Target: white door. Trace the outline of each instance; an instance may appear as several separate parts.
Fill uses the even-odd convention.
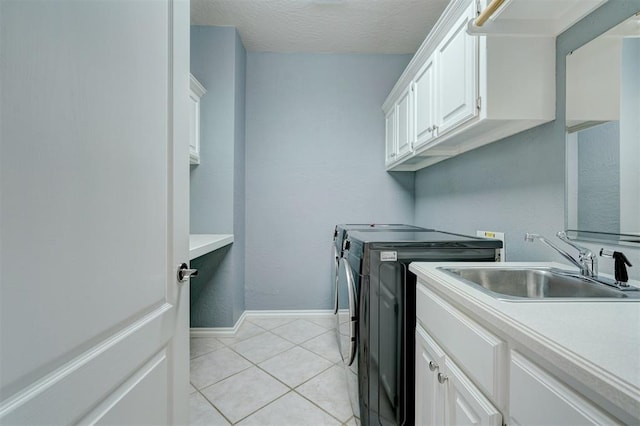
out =
[[[0,139],[0,424],[183,424],[188,422],[188,286],[176,283],[176,264],[188,258],[188,129],[189,1],[0,1]]]

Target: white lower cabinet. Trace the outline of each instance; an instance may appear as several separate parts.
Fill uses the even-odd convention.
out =
[[[416,406],[415,417],[416,425],[440,425],[444,424],[444,392],[440,387],[437,379],[438,369],[440,365],[444,365],[444,353],[425,331],[420,326],[416,326],[416,354],[415,358],[416,366],[415,395]]]
[[[611,425],[620,423],[610,417],[593,404],[562,383],[557,380],[541,368],[516,351],[512,351],[510,367],[510,424],[519,425]]]
[[[638,424],[636,416],[632,421],[622,422],[595,402],[585,396],[593,393],[584,385],[560,379],[552,366],[543,369],[545,362],[541,356],[531,353],[508,334],[502,334],[500,323],[492,322],[476,311],[472,316],[452,299],[446,299],[425,282],[419,280],[416,293],[415,378],[415,413],[416,425],[503,425],[503,418],[507,425],[593,425]]]
[[[419,324],[416,329],[416,386],[415,390],[416,404],[416,425],[487,425],[502,426],[502,415],[453,361],[437,344]]]

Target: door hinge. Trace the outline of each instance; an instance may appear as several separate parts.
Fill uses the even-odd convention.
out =
[[[481,101],[482,101],[481,97],[477,97],[476,102],[476,107],[479,111],[481,108]]]

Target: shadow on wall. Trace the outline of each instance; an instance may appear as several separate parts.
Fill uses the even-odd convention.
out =
[[[564,187],[564,139],[560,140],[554,136],[558,131],[556,121],[552,121],[447,160],[416,172],[416,194],[418,202],[426,190],[430,199],[439,198],[474,196],[478,194],[493,194],[501,200],[503,194],[523,194],[535,187]],[[500,208],[498,203],[494,208]]]
[[[211,307],[207,307],[209,294],[211,294],[216,290],[217,284],[222,282],[215,279],[221,272],[221,266],[231,250],[232,245],[230,245],[191,260],[191,267],[198,270],[198,276],[191,279],[190,288],[190,301],[191,323],[201,324],[200,318],[196,318],[202,307],[204,312]]]
[[[413,196],[414,191],[415,187],[415,173],[401,172],[389,171],[388,175],[397,183],[401,190],[410,194]]]

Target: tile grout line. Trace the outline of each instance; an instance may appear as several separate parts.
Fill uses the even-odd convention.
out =
[[[344,422],[299,392],[298,388],[314,379],[340,363],[329,359],[322,355],[317,353],[301,345],[330,332],[331,328],[327,329],[322,325],[306,319],[298,318],[272,329],[268,329],[248,320],[253,325],[263,330],[263,332],[257,334],[246,338],[232,344],[228,344],[216,337],[212,337],[218,342],[223,345],[223,348],[218,348],[196,357],[190,360],[191,361],[224,348],[228,349],[248,362],[250,366],[229,376],[208,385],[200,389],[191,383],[194,388],[226,421],[233,425],[237,424],[292,392],[307,401],[327,415],[334,419],[342,425],[346,425],[353,417],[353,415]],[[234,349],[233,346],[250,339],[264,334],[269,333],[274,336],[282,339],[294,345],[293,346],[259,362],[263,363],[296,347],[309,352],[314,355],[331,364],[303,382],[293,387],[282,381]],[[214,385],[246,371],[253,367],[255,367],[286,387],[288,391],[273,400],[253,411],[236,422],[232,422],[218,409],[216,405],[201,392]],[[322,333],[311,337],[299,343],[294,342],[272,331],[278,328],[292,323],[298,320],[304,320],[324,329]]]
[[[339,419],[334,415],[330,413],[322,407],[320,406],[312,400],[308,398],[304,395],[299,392],[295,389],[292,391],[295,392],[295,393],[309,402],[328,415],[339,422],[341,425],[345,423]]]
[[[223,412],[219,409],[217,408],[215,404],[211,401],[199,390],[197,392],[204,398],[206,402],[207,402],[231,425],[235,424],[234,423],[230,421],[230,419],[225,416]]]

